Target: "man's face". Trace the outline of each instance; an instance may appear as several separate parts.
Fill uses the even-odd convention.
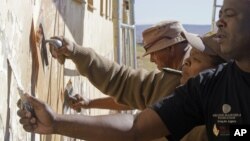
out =
[[[248,46],[250,45],[250,14],[248,9],[250,9],[250,1],[246,0],[224,0],[224,3],[220,11],[219,19],[217,23],[218,29],[218,41],[220,45],[222,53],[229,56],[230,58],[237,59],[246,55],[249,56],[250,50]]]
[[[158,69],[161,70],[166,67],[174,69],[179,70],[182,64],[182,61],[185,54],[185,48],[187,47],[187,43],[180,43],[173,45],[161,50],[154,52],[150,54],[150,61],[156,64]]]
[[[181,81],[180,79],[181,84],[185,84],[188,79],[195,76],[200,72],[206,69],[213,68],[212,61],[211,57],[194,48],[193,47],[190,53],[190,55],[186,60],[185,58],[184,64],[182,68],[182,76]]]
[[[158,69],[161,70],[166,67],[168,67],[172,68],[172,64],[173,60],[171,58],[171,51],[170,47],[168,47],[162,50],[157,51],[150,54],[150,61],[156,64]]]

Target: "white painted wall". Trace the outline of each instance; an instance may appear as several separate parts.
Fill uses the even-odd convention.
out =
[[[31,92],[31,86],[35,87],[36,96],[44,100],[47,100],[57,112],[62,113],[62,108],[63,96],[61,92],[66,84],[67,80],[72,79],[75,92],[80,93],[91,98],[103,95],[91,85],[85,78],[78,76],[62,76],[64,67],[58,64],[52,57],[47,49],[49,64],[48,66],[43,65],[40,49],[40,46],[37,46],[38,53],[39,69],[37,83],[36,85],[32,84],[31,78],[32,76],[32,53],[30,43],[30,36],[31,32],[32,18],[34,22],[34,29],[37,30],[39,23],[43,24],[46,37],[57,35],[63,35],[74,40],[81,45],[91,47],[101,54],[113,60],[114,53],[113,38],[113,25],[112,21],[101,17],[98,11],[100,5],[99,1],[95,1],[96,10],[92,12],[88,11],[85,4],[80,4],[70,0],[56,0],[54,4],[52,0],[24,0],[20,1],[16,0],[0,0],[0,78],[1,82],[0,89],[1,93],[0,94],[0,140],[12,141],[39,140],[39,136],[34,139],[31,138],[31,134],[25,132],[19,124],[19,119],[16,114],[17,110],[16,102],[19,98],[17,91],[17,83],[11,70],[12,68],[8,67],[7,58],[11,60],[11,65],[15,70],[22,84],[27,92]],[[101,114],[108,113],[108,111],[90,110],[92,111],[83,111],[84,114]],[[61,136],[45,136],[40,139],[43,140],[60,140]],[[67,62],[65,68],[75,69],[74,64]],[[59,98],[59,105],[52,104]]]
[[[46,38],[57,35],[63,35],[72,40],[85,47],[90,47],[100,54],[114,61],[115,52],[114,27],[112,12],[108,17],[100,15],[100,1],[93,0],[95,9],[92,12],[87,9],[87,3],[77,3],[73,0],[0,0],[0,78],[1,82],[0,87],[0,135],[0,141],[28,141],[32,140],[53,141],[63,140],[62,136],[41,136],[37,135],[33,138],[30,133],[25,132],[19,123],[19,117],[16,115],[17,109],[16,103],[19,98],[17,90],[17,83],[12,70],[13,68],[18,78],[21,82],[26,92],[34,92],[36,96],[50,104],[55,111],[62,113],[63,94],[64,88],[70,78],[73,83],[74,92],[79,93],[90,98],[104,97],[105,96],[90,84],[87,79],[81,76],[69,76],[65,75],[65,69],[75,70],[75,65],[68,60],[64,66],[57,63],[51,56],[47,49],[49,65],[47,66],[42,62],[43,58],[41,52],[41,45],[38,43],[34,45],[30,43],[32,35],[32,19],[35,32],[36,32],[40,23],[43,25]],[[82,114],[95,115],[109,113],[109,110],[82,110]],[[34,57],[34,49],[38,52],[37,57],[37,65]],[[37,72],[37,80],[32,79]],[[67,113],[75,113],[72,111],[67,111]],[[68,138],[64,138],[64,140],[71,140]],[[10,65],[7,63],[10,59]],[[110,11],[113,11],[114,6]]]

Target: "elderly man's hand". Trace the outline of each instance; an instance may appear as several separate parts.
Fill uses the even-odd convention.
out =
[[[41,101],[27,94],[26,93],[24,97],[25,97],[32,107],[34,109],[35,115],[32,115],[32,113],[24,109],[19,109],[17,113],[20,118],[20,122],[23,126],[24,129],[29,132],[32,132],[44,134],[49,134],[54,133],[56,115],[48,105]],[[18,106],[20,108],[20,101],[19,99]]]
[[[89,107],[90,99],[89,99],[85,97],[80,96],[82,95],[77,94],[73,96],[73,97],[77,100],[75,101],[70,105],[71,107],[72,108],[77,111],[79,111],[79,109],[83,108],[88,109]]]
[[[62,46],[63,47],[57,48],[50,44],[50,51],[53,57],[57,59],[60,64],[64,64],[65,60],[65,58],[67,58],[73,55],[74,49],[74,43],[71,41],[63,37],[60,37],[56,36],[51,38],[52,39],[56,39],[61,41],[62,42]]]

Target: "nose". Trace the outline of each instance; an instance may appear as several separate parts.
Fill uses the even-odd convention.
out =
[[[186,59],[185,59],[183,64],[181,68],[182,71],[188,68],[188,66],[189,68],[191,64],[189,60],[191,59],[188,58]]]
[[[155,62],[155,60],[154,53],[151,53],[150,56],[150,60],[151,62]]]
[[[221,18],[216,22],[216,26],[219,28],[225,27],[226,26],[226,22]]]

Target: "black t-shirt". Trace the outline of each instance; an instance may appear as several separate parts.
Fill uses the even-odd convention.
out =
[[[225,140],[229,140],[229,124],[250,124],[250,73],[242,72],[234,62],[230,62],[227,64],[219,65],[217,69],[207,70],[201,73],[196,77],[189,80],[186,85],[178,87],[172,95],[155,104],[153,108],[159,115],[169,130],[171,134],[171,139],[178,140],[194,127],[198,125],[205,124],[206,126],[209,140],[214,140],[218,141]]]

